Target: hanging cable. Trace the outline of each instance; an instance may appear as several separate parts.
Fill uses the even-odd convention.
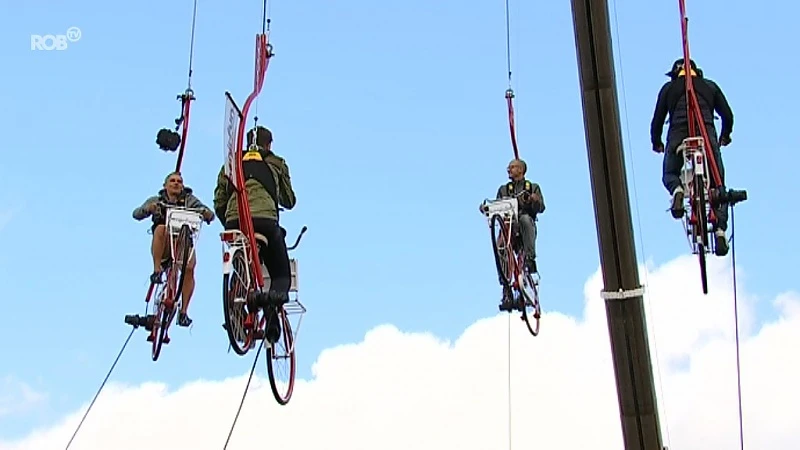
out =
[[[136,328],[134,326],[124,343],[121,349],[104,379],[76,429],[72,435],[65,448],[65,450],[69,449],[69,448],[76,436],[98,397],[105,385],[128,344]]]
[[[734,305],[735,327],[736,366],[737,378],[738,413],[740,449],[744,450],[743,431],[743,415],[742,400],[741,377],[740,354],[739,324],[738,313],[738,294],[736,270],[736,245],[734,240],[735,232],[735,226],[734,213],[735,207],[731,207],[731,235],[732,269],[733,273]]]
[[[507,391],[508,399],[508,440],[509,450],[513,449],[512,448],[512,389],[511,384],[512,380],[511,373],[511,314],[507,314],[508,320],[508,367],[507,371],[508,381],[507,379],[508,387],[508,393]]]
[[[192,101],[196,99],[192,87],[193,65],[193,59],[196,25],[197,0],[194,0],[193,4],[192,23],[191,27],[189,61],[187,87],[184,93],[178,95],[177,99],[181,101],[181,116],[175,120],[176,125],[175,132],[182,128],[180,143],[175,171],[180,172],[185,149],[186,142],[188,135],[190,110]]]
[[[507,73],[508,77],[509,89],[511,89],[512,85],[512,71],[511,66],[510,43],[510,13],[509,0],[505,0],[505,7],[506,29],[506,41],[507,63]]]
[[[515,117],[513,102],[515,95],[512,86],[512,82],[510,32],[510,11],[509,0],[505,0],[506,32],[507,73],[508,79],[508,88],[505,93],[505,97],[507,100],[508,116],[512,147],[514,152],[515,159],[519,159],[519,153],[516,136]]]
[[[262,34],[267,36],[267,42],[269,42],[269,37],[271,21],[270,13],[271,5],[268,0],[264,0],[262,7]],[[256,97],[255,101],[254,130],[257,126],[259,107],[259,97]],[[271,44],[267,50],[269,54],[267,57],[268,58],[272,57]],[[255,139],[254,142],[255,145]]]
[[[264,340],[262,339],[253,362],[246,386],[243,394],[236,414],[233,422],[229,431],[223,450],[227,449],[228,445],[237,422],[247,395],[254,371],[264,344]]]
[[[617,11],[616,0],[612,0],[613,12],[614,16],[616,41],[616,53],[619,59],[620,83],[620,87],[622,95],[622,103],[623,113],[627,142],[626,144],[627,148],[631,148],[632,144],[627,107],[627,100],[625,84],[623,60],[619,28],[619,21]],[[644,267],[644,286],[649,286],[648,271],[644,255],[646,255],[646,249],[643,237],[643,229],[639,204],[635,165],[635,152],[630,152],[631,159],[628,167],[631,171],[633,184],[634,202],[639,239],[639,245],[642,249],[641,255],[641,262]],[[657,339],[658,329],[655,321],[651,321],[651,326],[653,329],[653,344],[655,356],[656,370],[659,376],[658,383],[659,395],[663,401],[661,402],[666,420],[664,422],[667,447],[671,447],[671,441],[668,416],[663,386]],[[643,296],[646,300],[647,307],[652,312],[652,304],[650,296],[646,292]]]
[[[191,84],[193,72],[193,54],[195,37],[196,23],[197,1],[198,0],[194,0],[193,6],[192,23],[191,30],[190,47],[189,64],[188,73],[187,90],[191,90]]]

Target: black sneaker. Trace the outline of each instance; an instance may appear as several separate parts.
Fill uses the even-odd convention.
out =
[[[278,314],[272,313],[270,318],[267,322],[266,331],[266,337],[268,342],[272,344],[278,342],[281,336],[281,328],[279,324],[279,319]]]
[[[727,238],[725,232],[721,230],[716,230],[715,235],[715,255],[722,257],[728,255],[729,248]]]
[[[529,274],[532,274],[537,273],[537,267],[535,259],[531,259],[526,262],[526,270],[527,268]]]
[[[187,327],[191,325],[192,323],[192,319],[185,313],[180,313],[178,316],[177,324],[182,327]]]
[[[671,213],[674,219],[679,219],[683,217],[685,213],[684,204],[684,193],[683,188],[679,186],[679,187],[674,190],[673,193],[671,208]]]

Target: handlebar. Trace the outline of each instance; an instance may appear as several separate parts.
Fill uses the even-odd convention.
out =
[[[201,215],[203,221],[210,225],[211,221],[206,219],[203,213],[209,209],[205,208],[191,208],[175,205],[166,204],[161,201],[157,201],[156,205],[165,210],[174,209],[186,211],[193,212],[197,213]]]
[[[307,230],[307,226],[303,226],[303,227],[300,232],[296,239],[295,243],[291,246],[287,247],[287,251],[290,251],[296,249],[299,244],[302,237]]]
[[[167,209],[177,209],[195,212],[201,213],[205,211],[207,209],[203,208],[190,208],[176,205],[172,205],[164,203],[160,201],[156,202],[156,204],[161,207]]]

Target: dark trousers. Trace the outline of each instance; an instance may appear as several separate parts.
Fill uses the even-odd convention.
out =
[[[664,153],[662,183],[671,195],[677,187],[681,186],[681,174],[684,164],[684,156],[676,153],[676,149],[680,146],[683,140],[688,137],[688,128],[682,127],[678,128],[670,128],[668,132],[667,141]],[[725,179],[724,166],[715,128],[713,125],[706,125],[707,136],[711,142],[707,143],[711,147],[722,184],[721,186],[716,186],[710,161],[707,161],[706,170],[711,187],[718,187],[720,192],[724,191]],[[728,212],[728,203],[721,203],[714,210],[717,220],[715,227],[724,231],[727,230]]]
[[[254,231],[263,235],[268,239],[268,246],[259,250],[259,257],[267,268],[271,281],[271,290],[288,293],[291,283],[291,271],[287,248],[285,242],[285,236],[283,231],[276,221],[272,219],[260,218],[253,218],[253,223]],[[226,223],[225,229],[239,229],[239,220],[233,220]]]

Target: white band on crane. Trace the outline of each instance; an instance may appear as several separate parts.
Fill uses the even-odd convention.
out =
[[[607,300],[607,299],[620,300],[642,296],[644,295],[645,289],[643,285],[637,288],[630,290],[624,290],[620,288],[618,291],[607,291],[601,290],[600,294],[602,299]]]

